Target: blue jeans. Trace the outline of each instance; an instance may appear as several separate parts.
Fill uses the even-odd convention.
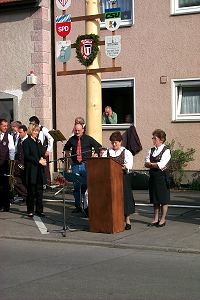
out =
[[[74,186],[74,191],[75,205],[76,207],[80,207],[81,201],[81,194],[85,194],[85,193],[87,189],[87,184],[86,169],[86,165],[84,162],[80,164],[72,164],[72,173],[75,174],[80,175],[75,177],[78,178],[73,182]]]

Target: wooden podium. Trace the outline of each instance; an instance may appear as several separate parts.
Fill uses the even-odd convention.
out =
[[[115,233],[124,231],[124,213],[123,190],[123,173],[121,165],[116,162],[111,158],[88,158],[87,161],[87,175],[89,207],[89,220],[90,232]]]

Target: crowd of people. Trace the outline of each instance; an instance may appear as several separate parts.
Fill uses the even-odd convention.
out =
[[[43,216],[43,206],[42,202],[43,196],[43,189],[50,177],[49,167],[48,163],[49,155],[53,148],[53,139],[49,133],[47,128],[41,125],[39,120],[36,116],[32,116],[29,120],[29,125],[28,127],[19,121],[13,121],[10,125],[6,119],[0,119],[0,191],[3,195],[0,199],[0,210],[8,212],[15,192],[22,198],[22,201],[26,203],[28,216],[32,218],[35,213],[39,216]]]
[[[10,124],[4,119],[0,119],[0,188],[2,195],[0,202],[0,211],[9,211],[10,207],[10,195],[12,179],[14,177],[14,190],[21,196],[27,207],[27,213],[30,218],[35,214],[39,216],[44,216],[43,207],[43,193],[44,185],[50,180],[49,163],[49,154],[52,150],[53,146],[53,139],[49,133],[47,128],[41,125],[39,120],[36,116],[32,116],[29,120],[29,127],[18,121],[14,121]],[[126,143],[124,147],[123,142],[123,135],[118,131],[114,131],[110,136],[111,148],[105,148],[92,137],[86,134],[86,127],[84,118],[78,116],[75,120],[72,132],[64,147],[63,151],[66,152],[70,151],[70,155],[72,163],[71,167],[71,171],[75,179],[73,180],[74,188],[75,209],[71,213],[78,213],[82,211],[89,217],[88,205],[87,176],[86,160],[92,156],[103,157],[111,157],[121,165],[123,172],[124,210],[124,225],[125,230],[131,230],[131,224],[130,216],[135,210],[135,204],[131,187],[130,176],[133,169],[133,156],[143,149],[133,123],[126,132]],[[155,129],[152,134],[153,147],[149,151],[145,161],[144,166],[150,170],[149,187],[150,202],[154,205],[154,216],[153,221],[147,225],[161,227],[165,226],[169,200],[170,200],[169,180],[167,175],[168,165],[171,157],[170,150],[165,146],[166,134],[162,129]],[[107,106],[108,114],[111,108]],[[10,170],[12,164],[12,175]],[[14,160],[14,168],[12,163]]]

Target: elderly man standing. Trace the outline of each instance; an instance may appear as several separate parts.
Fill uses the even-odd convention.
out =
[[[114,112],[113,111],[111,107],[110,106],[106,106],[105,109],[105,110],[102,116],[102,124],[117,124],[117,114]]]
[[[6,211],[8,212],[10,208],[9,193],[9,183],[7,175],[9,174],[9,165],[8,161],[10,160],[14,160],[15,152],[15,148],[13,138],[8,132],[8,121],[5,119],[0,119],[0,191],[1,195],[0,200],[0,210],[2,211]]]
[[[95,139],[88,135],[84,134],[84,129],[83,125],[79,124],[76,124],[74,128],[74,135],[69,139],[65,145],[63,151],[67,151],[71,150],[72,168],[72,173],[80,176],[80,181],[78,180],[74,182],[74,192],[75,204],[75,208],[72,212],[77,213],[81,211],[81,194],[85,195],[86,189],[87,191],[86,166],[86,159],[91,157],[93,148],[96,153],[98,153],[101,146]],[[81,192],[80,194],[80,187],[81,188]]]

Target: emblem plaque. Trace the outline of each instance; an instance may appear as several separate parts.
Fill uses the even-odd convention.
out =
[[[121,50],[121,35],[116,35],[114,36],[105,36],[105,50],[106,56],[107,56],[113,59],[114,58],[115,58],[120,54]]]
[[[71,0],[56,0],[56,4],[58,8],[62,10],[66,10],[71,4]]]
[[[58,41],[56,44],[56,56],[59,62],[65,63],[69,61],[71,57],[71,41],[69,40],[65,41]]]

